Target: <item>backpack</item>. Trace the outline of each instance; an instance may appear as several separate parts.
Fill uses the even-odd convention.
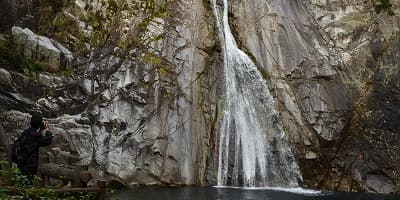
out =
[[[24,163],[24,162],[29,156],[26,148],[25,147],[26,136],[24,132],[22,135],[15,140],[12,146],[12,161],[17,164],[19,165]]]

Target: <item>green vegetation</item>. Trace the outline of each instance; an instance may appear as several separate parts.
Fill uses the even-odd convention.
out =
[[[375,10],[378,14],[383,13],[385,13],[391,16],[395,15],[395,14],[393,10],[393,5],[391,1],[392,0],[378,0],[373,2],[375,9]]]
[[[162,61],[162,59],[158,56],[152,53],[148,53],[150,52],[146,53],[142,56],[140,58],[143,62],[151,64],[157,66],[161,65]]]
[[[4,160],[0,160],[0,199],[3,200],[24,199],[53,200],[57,200],[61,199],[68,200],[90,200],[95,199],[96,193],[91,192],[87,193],[82,192],[78,193],[67,193],[69,192],[61,193],[56,193],[53,188],[47,187],[43,188],[36,187],[34,186],[41,182],[41,178],[36,176],[34,177],[33,184],[33,188],[26,176],[22,175],[18,168],[1,169],[1,167],[6,165],[8,163]],[[115,194],[116,190],[110,188],[107,192],[110,199],[114,199]]]
[[[20,51],[20,50],[13,38],[9,37],[6,38],[8,39],[4,42],[0,42],[0,63],[4,63],[4,66],[8,66],[8,68],[21,72],[25,72],[34,73],[46,71],[46,69],[50,69],[52,66],[31,60],[24,57]],[[58,71],[56,75],[61,76],[69,76],[73,75],[75,69],[69,68]]]
[[[140,49],[147,49],[147,43],[161,39],[159,35],[155,38],[151,38],[150,41],[142,41],[143,35],[151,21],[156,17],[165,18],[166,16],[166,11],[168,3],[163,4],[157,7],[154,0],[140,1],[135,1],[130,5],[126,2],[117,2],[113,0],[112,1],[104,2],[103,9],[96,10],[89,5],[87,9],[89,15],[83,20],[86,22],[87,26],[92,28],[92,33],[88,38],[88,43],[93,47],[101,47],[105,45],[116,45],[124,51],[133,47],[137,47]],[[121,19],[126,18],[127,15],[141,20],[135,27],[128,27],[131,31],[122,30],[120,29],[132,24],[124,24]],[[123,35],[130,35],[127,37],[123,37]]]
[[[38,188],[30,186],[30,182],[26,176],[22,175],[18,168],[12,168],[8,169],[0,169],[0,186],[4,189],[0,189],[0,199],[6,199],[4,200],[13,199],[30,199],[51,200],[55,200],[56,198],[54,191],[49,188]],[[35,176],[33,182],[37,183],[41,181],[40,178]],[[11,187],[15,190],[10,191],[5,187]],[[1,163],[5,163],[4,159]]]
[[[66,68],[68,69],[61,70],[56,74],[59,76],[64,77],[68,77],[73,75],[74,73],[75,72],[73,68]]]
[[[56,19],[60,12],[62,11],[63,7],[63,1],[57,0],[39,0],[40,7],[39,8],[39,12],[40,16],[39,21],[39,31],[42,33],[48,33],[53,30],[53,20]]]
[[[49,7],[52,11],[52,12],[56,13],[62,11],[63,5],[63,1],[61,0],[40,0],[40,5],[43,7]]]
[[[66,13],[72,13],[75,9],[67,10],[67,12],[61,12],[68,7],[73,7],[74,3],[73,1],[67,1],[64,5],[64,1],[56,0],[40,0],[39,15],[39,25],[38,29],[40,35],[44,35],[49,36],[60,42],[61,42],[67,45],[69,49],[73,50],[74,52],[79,53],[86,54],[89,50],[85,44],[89,41],[85,37],[79,26],[79,21],[73,16]]]
[[[174,0],[165,0],[161,1],[151,0],[140,0],[131,2],[114,0],[100,1],[94,7],[90,2],[86,2],[84,7],[79,7],[72,1],[46,0],[40,0],[39,13],[39,34],[51,37],[64,44],[76,54],[84,56],[88,58],[91,52],[105,52],[100,49],[112,49],[117,46],[121,51],[110,53],[118,57],[137,60],[142,63],[154,66],[162,75],[168,75],[170,71],[167,68],[168,62],[162,57],[160,52],[152,48],[154,44],[160,41],[165,37],[164,33],[152,33],[149,28],[156,28],[159,26],[161,30],[165,24],[158,19],[166,19],[168,16],[168,8]],[[57,74],[64,76],[68,76],[73,74],[73,70],[66,70]],[[136,50],[133,53],[125,53],[132,49]],[[29,68],[37,70],[34,66]]]
[[[268,72],[268,71],[260,67],[257,67],[258,71],[261,73],[262,77],[266,80],[270,80],[271,78],[271,76]]]
[[[211,10],[212,6],[211,5],[210,0],[202,0],[203,7],[209,10]]]

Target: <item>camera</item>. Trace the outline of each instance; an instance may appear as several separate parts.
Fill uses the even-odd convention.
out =
[[[48,125],[46,121],[43,121],[40,127],[41,130],[43,130],[47,129]]]

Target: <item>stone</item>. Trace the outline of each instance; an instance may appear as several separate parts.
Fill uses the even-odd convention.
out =
[[[75,3],[81,10],[85,10],[84,9],[86,5],[86,3],[84,1],[80,0],[76,0]]]
[[[71,65],[73,61],[74,57],[72,52],[65,47],[59,43],[53,40],[51,40],[53,45],[59,50],[61,54],[60,61],[60,66],[65,69],[71,68]]]
[[[43,69],[52,72],[56,72],[60,70],[60,68],[67,68],[72,61],[73,56],[71,52],[67,49],[57,42],[55,42],[48,38],[43,36],[39,36],[35,34],[30,30],[26,28],[24,30],[23,28],[14,26],[12,29],[12,34],[16,42],[21,50],[22,55],[27,59],[34,61],[41,65]]]
[[[355,168],[354,170],[353,168],[353,176],[356,181],[361,182],[363,181],[363,178],[362,173],[359,169]]]
[[[67,103],[65,99],[64,98],[60,96],[60,97],[57,98],[59,104],[60,103],[61,105],[65,105]]]
[[[380,175],[367,175],[366,178],[366,186],[368,187],[367,190],[370,191],[381,193],[389,194],[394,192],[394,188],[393,184],[387,177]]]
[[[309,141],[306,137],[304,140],[303,138],[303,143],[305,146],[309,146],[313,143],[310,142],[310,139]]]
[[[30,120],[31,116],[30,114],[15,110],[9,110],[0,114],[0,118],[3,126],[6,131],[7,136],[9,139],[9,141],[12,141],[20,135],[24,129],[29,127],[30,125]]]
[[[12,77],[10,73],[5,69],[4,68],[0,68],[0,86],[5,89],[10,91],[13,86],[12,81]]]
[[[316,159],[317,158],[317,154],[315,152],[309,151],[308,153],[307,151],[305,158],[308,159]]]
[[[41,73],[38,74],[38,79],[39,83],[48,87],[49,87],[53,86],[53,81],[52,77],[51,77],[48,75]]]
[[[186,43],[185,39],[181,38],[178,38],[175,43],[175,45],[174,43],[175,47],[179,48],[185,46],[186,44]]]
[[[48,107],[52,107],[52,103],[46,98],[42,98],[38,100],[37,103],[43,106]]]

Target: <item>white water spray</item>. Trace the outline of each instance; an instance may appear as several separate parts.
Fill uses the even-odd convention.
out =
[[[301,177],[298,166],[285,139],[283,129],[279,120],[278,114],[274,108],[274,103],[273,98],[270,94],[267,83],[258,70],[256,66],[246,54],[238,48],[229,26],[228,17],[228,0],[221,0],[217,5],[217,0],[212,0],[214,12],[220,33],[221,42],[224,52],[224,67],[225,89],[223,115],[219,125],[219,132],[220,136],[219,144],[218,185],[225,185],[255,187],[297,187],[297,182]]]

